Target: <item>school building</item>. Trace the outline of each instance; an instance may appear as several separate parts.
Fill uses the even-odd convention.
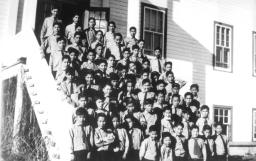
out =
[[[92,16],[96,18],[96,29],[100,29],[106,32],[107,20],[116,21],[117,31],[125,36],[129,34],[129,28],[134,25],[137,29],[137,38],[141,38],[145,40],[146,53],[150,55],[155,47],[160,46],[163,50],[163,56],[167,59],[173,62],[173,70],[176,77],[187,81],[187,85],[181,90],[181,94],[187,91],[192,83],[198,83],[200,87],[199,93],[202,104],[207,104],[210,108],[210,118],[214,121],[222,122],[225,126],[225,132],[229,137],[231,141],[230,147],[233,154],[238,154],[243,155],[247,153],[256,153],[256,101],[254,100],[256,88],[256,0],[148,0],[36,0],[2,0],[0,4],[0,35],[13,35],[25,28],[32,28],[38,38],[44,18],[50,14],[50,8],[53,3],[58,4],[61,10],[60,16],[63,20],[64,26],[72,22],[72,16],[76,13],[82,15],[83,27],[87,27],[88,18]]]

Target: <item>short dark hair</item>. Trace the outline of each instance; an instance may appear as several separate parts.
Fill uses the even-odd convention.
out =
[[[111,81],[114,80],[119,80],[119,78],[118,74],[114,73],[110,73],[109,76]]]
[[[130,31],[134,29],[136,32],[136,27],[133,26],[129,28],[129,32]]]
[[[192,125],[191,128],[191,132],[194,128],[195,129],[199,130],[199,127],[195,125]]]
[[[180,95],[178,94],[173,94],[172,97],[172,99],[175,97],[179,98],[180,101]]]
[[[80,32],[75,32],[74,35],[75,38],[78,34],[81,38],[82,37],[82,33]]]
[[[199,90],[199,85],[197,84],[192,84],[190,87],[190,91],[192,88],[196,88],[198,92]]]
[[[163,112],[170,110],[171,112],[171,108],[168,106],[167,106],[163,108]]]
[[[139,49],[139,46],[137,45],[133,45],[132,48],[132,50],[137,49]]]
[[[71,54],[71,53],[75,53],[76,57],[77,56],[79,55],[79,51],[76,49],[72,47],[69,47],[68,49],[68,53]]]
[[[161,48],[160,47],[156,47],[154,50],[154,51],[159,50],[161,53]]]
[[[58,9],[59,11],[59,9],[58,5],[54,4],[52,5],[51,6],[51,10]]]
[[[62,37],[58,37],[56,40],[57,42],[62,41],[66,42],[66,39],[65,38],[61,36]]]
[[[184,124],[180,122],[178,122],[174,124],[174,127],[182,126],[180,127],[184,128]]]
[[[174,73],[171,71],[167,71],[166,73],[166,77],[168,77],[168,75],[172,74],[174,77]]]
[[[210,127],[212,126],[207,125],[204,125],[203,127],[203,131],[210,130],[210,132],[212,128]]]
[[[142,85],[144,85],[146,83],[150,83],[150,80],[149,79],[146,79],[142,80]]]
[[[133,120],[132,121],[133,123],[135,119],[133,115],[131,114],[129,114],[125,116],[124,120],[129,119]]]
[[[114,35],[115,39],[117,36],[121,37],[122,40],[122,34],[120,33],[115,33]]]
[[[167,137],[172,138],[172,135],[168,132],[164,132],[163,131],[162,136],[163,139]]]
[[[87,115],[87,111],[83,108],[81,107],[76,110],[76,115],[79,116],[86,116]]]
[[[126,51],[130,52],[130,48],[124,48],[123,53]]]
[[[97,65],[99,65],[103,63],[107,64],[107,61],[103,59],[97,59],[95,63]]]
[[[73,76],[75,75],[75,70],[73,68],[69,67],[65,70],[66,74],[69,74]]]
[[[144,105],[150,105],[148,104],[153,105],[154,101],[153,99],[146,99],[144,103]]]
[[[156,131],[157,131],[157,126],[155,125],[151,125],[149,128],[149,132]]]
[[[82,93],[79,93],[78,96],[78,100],[81,98],[86,98],[86,95]]]
[[[160,79],[160,81],[159,79],[156,83],[156,85],[163,84],[164,84],[165,87],[167,84],[165,81]]]
[[[105,118],[106,121],[106,116],[106,115],[102,113],[99,113],[97,117],[97,122],[100,117],[101,117]]]
[[[67,55],[65,55],[62,57],[62,61],[66,59],[70,62],[71,60],[69,56]]]
[[[164,66],[167,66],[169,63],[172,67],[172,62],[170,61],[166,61],[168,62],[165,62]]]
[[[95,50],[100,46],[102,47],[104,46],[100,43],[98,43],[97,45],[96,43]]]
[[[99,32],[103,35],[103,32],[101,30],[97,30],[96,32],[96,36]]]
[[[108,59],[111,57],[115,59],[116,59],[114,55],[110,54],[107,58]]]
[[[144,58],[142,61],[142,64],[146,62],[148,62],[150,65],[150,61],[148,59]],[[157,71],[154,71],[151,73],[156,72],[160,75]]]
[[[156,96],[158,96],[160,94],[166,95],[165,94],[162,90],[158,90],[157,92],[156,90]]]
[[[176,88],[180,89],[180,84],[176,83],[174,83],[172,84],[172,88],[178,87]]]
[[[221,128],[223,128],[223,124],[220,122],[216,122],[214,126],[216,129],[217,126],[221,126]]]
[[[205,109],[209,111],[209,107],[206,105],[202,105],[200,109],[200,111],[204,110]]]
[[[142,39],[138,40],[138,43],[142,42],[146,42]]]
[[[191,92],[187,92],[184,94],[184,98],[186,98],[189,94],[192,98],[193,100],[193,94]]]
[[[94,50],[90,49],[89,48],[87,56],[89,53],[93,53],[95,57],[95,53],[96,54]]]
[[[109,21],[108,23],[108,27],[110,24],[114,24],[113,25],[116,29],[116,23],[113,21]]]
[[[93,17],[89,17],[88,22],[91,20],[95,21],[97,20]]]
[[[52,26],[55,27],[53,26],[58,25],[60,28],[62,26],[60,22],[54,22]]]

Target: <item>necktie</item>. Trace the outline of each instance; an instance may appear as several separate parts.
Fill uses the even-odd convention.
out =
[[[206,137],[206,146],[207,156],[211,156],[211,151],[208,139]]]
[[[200,147],[198,143],[198,141],[195,137],[194,139],[194,155],[199,156],[200,158],[201,154],[201,150]]]
[[[204,125],[208,125],[207,119],[204,120]]]
[[[162,73],[161,64],[160,60],[158,58],[158,65],[159,71],[158,69],[159,73]]]
[[[227,153],[227,146],[225,141],[224,140],[222,135],[221,134],[219,135],[222,141],[225,151],[225,156]]]

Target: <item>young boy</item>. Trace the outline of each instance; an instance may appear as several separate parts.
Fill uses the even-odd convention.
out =
[[[176,114],[177,108],[180,103],[180,96],[178,94],[174,94],[173,96],[172,94],[172,97],[170,101],[170,104],[172,112],[171,111],[172,115]]]
[[[138,41],[135,37],[136,35],[136,29],[133,25],[132,28],[131,26],[129,30],[130,32],[130,37],[126,37],[124,40],[124,42],[126,47],[131,49],[133,45],[136,45]]]
[[[173,135],[174,133],[171,117],[171,109],[169,107],[165,107],[163,110],[163,119],[161,121],[161,133],[166,132],[167,132]]]
[[[120,60],[121,56],[121,54],[124,48],[121,42],[122,42],[122,35],[119,33],[115,33],[114,38],[115,43],[114,43],[109,47],[107,48],[106,55],[104,56],[109,57],[107,56],[111,54],[115,56],[116,60]]]
[[[157,134],[157,127],[154,125],[153,125],[149,127],[149,137],[145,139],[142,143],[139,154],[140,161],[157,161],[159,159],[160,155],[160,144],[157,140],[158,135]]]
[[[98,59],[100,60],[95,61],[95,63],[97,66],[98,70],[96,70],[94,74],[95,74],[95,83],[99,85],[102,89],[104,87],[108,80],[107,79],[106,71],[107,67],[107,61],[102,59]]]
[[[130,144],[129,140],[128,135],[125,129],[120,127],[120,123],[119,116],[115,115],[113,116],[112,117],[112,121],[113,131],[115,135],[118,139],[118,143],[117,141],[116,144],[113,149],[114,152],[113,161],[117,161],[126,160]]]
[[[85,50],[81,45],[81,40],[82,36],[80,32],[75,32],[74,34],[73,43],[69,45],[66,47],[66,51],[69,51],[67,50],[71,47],[77,50],[79,53],[78,57],[80,61],[83,61],[84,57],[84,54]]]
[[[191,127],[191,137],[188,142],[188,149],[191,160],[192,161],[206,161],[207,156],[205,144],[203,140],[204,139],[199,138],[198,136],[198,132],[199,128],[195,125]]]
[[[167,84],[165,88],[168,95],[170,95],[172,92],[172,87],[175,82],[175,80],[174,73],[170,71],[169,71],[167,72],[166,73],[166,77],[167,83],[166,81]]]
[[[153,125],[157,125],[156,124],[158,120],[157,114],[154,113],[153,108],[153,100],[151,99],[146,99],[144,103],[145,112],[144,110],[143,115],[145,119],[146,120],[140,120],[141,124],[146,124],[147,128],[146,127],[145,132],[146,136],[149,135],[149,127]]]
[[[135,127],[134,124],[135,118],[131,115],[126,115],[125,118],[125,122],[127,125],[128,133],[130,144],[130,148],[129,153],[127,157],[128,161],[139,161],[139,152],[143,138],[144,138],[143,133],[140,129]]]
[[[137,63],[135,62],[140,63],[138,60],[138,55],[139,47],[136,45],[134,45],[130,48],[132,49],[132,53],[130,57],[130,61],[135,63]]]
[[[187,147],[186,146],[186,141],[185,136],[182,135],[182,131],[184,126],[182,123],[176,123],[174,126],[174,132],[173,136],[175,139],[176,140],[174,150],[175,157],[175,161],[186,161],[186,154],[187,156],[186,151]]]
[[[179,104],[176,108],[176,112],[177,113],[173,114],[172,119],[173,124],[180,123],[182,122],[182,115],[183,107],[180,105]]]
[[[79,52],[75,49],[71,47],[71,48],[68,49],[68,53],[70,57],[71,62],[70,63],[70,67],[75,70],[75,72],[79,74],[80,72],[80,68],[81,62],[78,60]]]
[[[209,114],[209,107],[207,105],[203,105],[200,109],[200,117],[197,121],[196,124],[199,128],[199,135],[201,135],[202,137],[203,133],[203,127],[206,125],[212,126],[212,122],[210,121],[208,117],[210,116],[208,116]]]
[[[54,78],[56,77],[56,75],[57,71],[61,68],[62,56],[64,55],[65,43],[66,42],[64,38],[62,37],[58,38],[57,39],[58,49],[52,52],[50,55],[49,65]]]
[[[86,36],[86,40],[88,48],[90,48],[93,41],[94,42],[96,39],[96,32],[95,28],[96,22],[95,18],[91,17],[90,17],[88,21],[88,28],[84,30],[85,36]]]
[[[203,141],[204,139],[207,155],[207,161],[213,161],[214,153],[214,141],[211,137],[211,133],[212,127],[208,125],[204,125],[203,130]]]
[[[130,49],[129,48],[125,48],[122,53],[122,57],[124,57],[122,59],[118,61],[117,66],[117,67],[121,65],[126,66],[124,67],[128,67],[130,60],[129,61],[130,53]]]
[[[162,73],[159,78],[160,79],[165,80],[163,81],[167,82],[166,76],[166,72],[171,71],[172,71],[172,62],[170,61],[164,63],[165,72]]]
[[[171,134],[167,132],[164,132],[162,135],[163,145],[161,146],[160,153],[161,154],[160,161],[174,161],[174,154],[172,145],[173,143],[173,138]]]
[[[191,135],[191,131],[190,130],[191,128],[189,123],[190,113],[189,114],[188,110],[183,110],[182,115],[182,122],[184,126],[182,134],[184,135],[186,139],[189,139]]]
[[[79,20],[79,16],[80,15],[76,14],[73,16],[73,20],[72,18],[73,22],[72,23],[66,26],[65,31],[65,35],[68,41],[68,45],[69,44],[73,43],[74,39],[74,35],[76,31],[76,26],[77,28]]]
[[[165,63],[165,59],[162,58],[161,52],[161,48],[158,47],[154,49],[154,58],[150,60],[151,67],[152,71],[156,71],[160,73],[164,72],[163,71],[163,64]]]
[[[92,49],[94,50],[98,44],[102,45],[103,47],[103,32],[101,30],[97,30],[99,31],[96,31],[96,39],[93,43],[92,41],[91,48]]]
[[[66,75],[65,70],[66,72],[66,69],[70,67],[70,57],[67,55],[63,55],[65,56],[62,56],[61,68],[58,68],[57,72],[56,73],[55,79],[58,85],[59,84],[62,82]]]
[[[229,146],[228,137],[226,135],[222,134],[223,127],[222,129],[222,127],[223,125],[219,123],[216,123],[215,128],[215,132],[217,133],[213,136],[215,144],[216,152],[215,160],[222,161],[226,161],[227,157],[228,159]]]
[[[94,71],[98,68],[97,67],[95,63],[95,54],[94,50],[91,50],[91,48],[88,52],[87,57],[87,61],[82,64],[81,66],[81,70],[85,69],[89,69]]]
[[[144,79],[142,82],[142,91],[138,93],[138,98],[140,102],[141,108],[142,111],[144,108],[144,103],[146,99],[150,99],[151,97],[151,99],[155,97],[155,96],[154,92],[150,92],[149,89],[150,91],[150,85],[151,87],[150,80],[148,79]]]
[[[98,161],[109,161],[109,157],[110,159],[113,153],[113,149],[111,149],[111,146],[114,142],[116,138],[111,129],[107,129],[106,126],[106,122],[107,120],[105,115],[103,114],[99,114],[97,118],[97,128],[95,129],[94,138],[96,149],[97,153],[96,151],[97,156],[96,156]]]
[[[86,116],[87,114],[85,109],[83,108],[78,108],[76,111],[75,122],[69,132],[71,139],[71,147],[72,153],[71,151],[72,159],[75,161],[82,161],[88,159],[88,160],[91,159],[91,151],[93,144],[93,130],[91,126],[90,125],[86,125],[85,120],[86,120]]]

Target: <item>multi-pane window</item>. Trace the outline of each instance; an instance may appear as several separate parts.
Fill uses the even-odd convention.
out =
[[[221,23],[215,22],[215,39],[214,45],[215,63],[214,65],[215,69],[221,70],[229,72],[233,71],[232,70],[232,44],[233,30],[232,26],[226,25]]]
[[[95,29],[98,30],[102,30],[104,34],[107,30],[107,18],[108,20],[107,15],[107,11],[90,11],[89,13],[89,17],[94,17],[96,21]]]
[[[142,24],[143,26],[142,30],[143,38],[145,41],[145,54],[152,55],[154,50],[156,47],[160,47],[163,51],[164,49],[164,42],[165,20],[166,22],[165,17],[166,11],[158,8],[156,7],[145,6],[147,5],[143,6],[143,15],[142,20],[143,20]]]
[[[252,117],[253,125],[253,135],[252,133],[253,138],[252,136],[253,141],[256,141],[256,109],[253,109],[252,113],[253,113]]]
[[[253,32],[253,36],[252,34],[253,38],[253,76],[256,76],[256,32]]]
[[[231,139],[232,133],[232,109],[230,107],[216,106],[214,108],[214,121],[215,123],[219,123],[223,124],[223,133],[229,137],[229,139]]]

